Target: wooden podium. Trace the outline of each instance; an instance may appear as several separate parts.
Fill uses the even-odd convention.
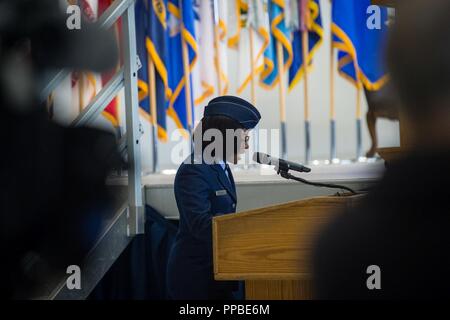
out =
[[[340,209],[351,207],[358,203],[364,196],[358,196],[324,197],[312,198],[249,211],[240,213],[221,216],[213,218],[213,239],[214,271],[216,280],[245,280],[246,293],[246,300],[286,300],[309,299],[313,298],[311,266],[311,254],[315,240],[322,227],[334,217]]]

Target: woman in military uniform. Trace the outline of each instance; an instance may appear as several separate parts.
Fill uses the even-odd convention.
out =
[[[242,154],[248,147],[248,131],[254,128],[260,120],[261,116],[257,109],[246,101],[237,97],[223,96],[210,101],[204,112],[204,116],[194,134],[195,152],[179,168],[175,179],[174,190],[180,217],[179,229],[169,257],[168,268],[168,291],[171,299],[233,299],[233,291],[237,289],[237,282],[227,281],[215,281],[213,275],[212,238],[212,220],[214,216],[232,213],[236,212],[237,197],[234,180],[228,162],[236,164]],[[223,144],[208,154],[211,144],[219,142],[205,137],[209,133],[221,133]],[[198,137],[203,141],[196,141]]]

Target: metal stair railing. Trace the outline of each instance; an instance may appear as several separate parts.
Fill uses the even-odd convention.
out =
[[[92,122],[106,107],[123,87],[125,92],[126,124],[126,133],[119,142],[119,149],[127,151],[128,165],[128,184],[127,188],[128,200],[126,205],[118,212],[113,220],[104,231],[95,246],[91,249],[81,270],[86,276],[82,290],[75,290],[69,291],[65,285],[66,279],[59,280],[57,286],[53,281],[39,293],[39,297],[51,299],[85,299],[111,266],[114,261],[126,247],[133,236],[144,233],[144,212],[141,173],[141,154],[140,147],[141,128],[139,120],[138,105],[137,73],[139,68],[136,46],[135,16],[134,7],[135,0],[115,0],[99,19],[100,27],[107,29],[111,28],[117,20],[122,16],[122,38],[124,53],[123,66],[72,123],[71,126],[85,126]],[[70,70],[60,70],[55,72],[50,76],[46,86],[41,93],[42,102],[53,92],[62,80],[70,74]]]

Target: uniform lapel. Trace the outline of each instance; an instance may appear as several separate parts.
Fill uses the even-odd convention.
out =
[[[214,171],[216,171],[219,180],[222,185],[228,192],[234,200],[236,203],[237,199],[236,192],[234,188],[234,187],[230,181],[234,182],[232,175],[230,175],[230,179],[226,176],[225,172],[220,165],[221,164],[215,164],[211,166]]]

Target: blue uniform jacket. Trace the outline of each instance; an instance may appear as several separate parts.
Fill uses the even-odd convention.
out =
[[[237,202],[235,185],[230,169],[227,176],[220,164],[209,165],[204,163],[198,164],[189,164],[183,163],[179,168],[175,179],[174,190],[180,217],[179,229],[169,257],[167,275],[168,290],[170,298],[175,299],[232,299],[231,292],[237,288],[237,282],[223,281],[215,281],[213,277],[212,232],[212,217],[235,212]]]

